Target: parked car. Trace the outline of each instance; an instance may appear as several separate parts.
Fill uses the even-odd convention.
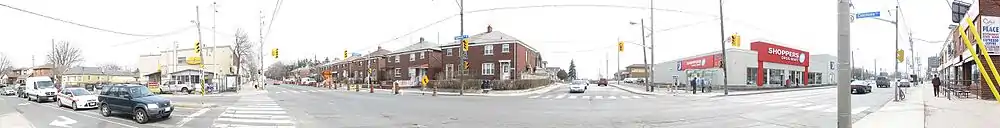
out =
[[[569,92],[572,93],[578,92],[581,93],[585,92],[587,89],[588,83],[589,85],[588,81],[582,80],[574,80],[569,86]]]
[[[196,86],[195,88],[196,83],[189,83],[178,81],[173,80],[169,80],[159,84],[160,92],[163,93],[169,93],[178,92],[191,94],[195,92]]]
[[[96,108],[98,105],[98,97],[89,91],[84,88],[66,88],[61,90],[61,92],[57,96],[56,103],[60,106],[68,106],[74,110],[90,108]]]
[[[603,78],[602,78],[598,80],[597,83],[598,86],[607,86],[608,84],[608,83],[607,79]]]
[[[901,79],[903,80],[899,80],[898,86],[901,87],[910,87],[912,83],[910,80],[906,79]]]
[[[3,96],[11,95],[15,95],[17,93],[13,86],[8,86],[6,87],[0,88],[0,95],[5,95]]]
[[[888,78],[880,76],[876,78],[876,86],[879,88],[888,88],[890,85]]]
[[[174,109],[170,100],[154,94],[145,86],[136,84],[124,84],[120,85],[106,86],[104,88],[98,97],[100,113],[102,116],[107,117],[114,113],[120,112],[131,116],[135,122],[141,124],[149,122],[151,118],[155,118],[164,119],[169,118]]]
[[[862,93],[860,94],[870,93],[872,89],[872,86],[868,83],[864,81],[860,81],[852,81],[851,84],[851,91],[853,94],[857,94]]]

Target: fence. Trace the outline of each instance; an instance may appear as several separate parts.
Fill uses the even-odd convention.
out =
[[[520,90],[527,89],[544,86],[548,85],[553,83],[553,81],[548,79],[521,79],[519,80],[490,80],[489,84],[492,90]],[[481,90],[483,83],[484,79],[468,79],[460,84],[460,80],[433,80],[429,81],[428,88],[432,88],[436,86],[440,90],[457,90],[463,88],[462,85],[468,91]]]
[[[958,80],[951,79],[947,80],[942,80],[942,91],[950,91],[955,95],[961,97],[973,98],[984,99],[992,99],[992,93],[987,86],[983,84],[981,80]]]

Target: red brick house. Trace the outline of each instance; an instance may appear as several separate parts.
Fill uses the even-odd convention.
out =
[[[441,72],[442,68],[441,51],[439,47],[440,45],[436,43],[427,41],[422,37],[418,42],[386,54],[385,64],[386,72],[390,79],[389,80],[399,81],[406,85],[415,85],[416,81],[423,76],[426,76],[431,79],[436,79],[437,73]]]
[[[525,43],[511,36],[498,31],[493,31],[491,26],[487,26],[487,31],[483,33],[477,34],[469,37],[470,44],[468,53],[470,65],[468,73],[474,78],[481,79],[519,79],[523,73],[530,73],[535,71],[541,63],[539,54],[536,50]],[[445,71],[447,78],[454,78],[458,68],[464,68],[460,61],[460,43],[456,41],[446,45],[441,46],[444,62]]]

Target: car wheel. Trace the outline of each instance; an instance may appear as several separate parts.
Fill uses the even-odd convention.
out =
[[[43,102],[42,101],[40,96],[35,96],[35,102],[39,103]]]
[[[133,118],[135,122],[139,124],[143,124],[147,122],[148,122],[148,116],[145,110],[141,109],[135,109],[134,112]]]
[[[72,110],[78,110],[78,108],[76,102],[74,102],[70,105],[73,105],[71,106]]]
[[[187,89],[189,88],[184,87],[186,88],[182,88],[181,91],[181,92],[190,94],[191,92]]]
[[[104,117],[107,117],[111,115],[111,111],[110,110],[107,106],[106,104],[102,104],[98,106],[100,110],[100,115]]]

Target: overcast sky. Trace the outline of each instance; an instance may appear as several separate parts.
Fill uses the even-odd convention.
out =
[[[266,37],[264,48],[281,48],[281,61],[309,58],[339,57],[344,49],[354,52],[367,53],[379,46],[392,50],[414,43],[421,37],[434,42],[448,42],[459,33],[459,19],[454,17],[407,36],[402,35],[456,14],[459,8],[454,0],[350,0],[284,1],[276,15],[272,15],[276,0],[218,0],[217,14],[212,11],[211,0],[140,1],[123,0],[101,1],[51,0],[31,0],[27,1],[5,1],[0,3],[45,15],[95,27],[132,34],[160,34],[180,30],[191,25],[196,16],[195,6],[200,6],[200,19],[203,28],[218,27],[217,32],[202,28],[202,38],[207,45],[232,45],[234,31],[239,27],[248,31],[251,39],[257,42],[260,32],[260,12],[264,12],[268,27],[262,28]],[[492,25],[494,29],[513,36],[539,50],[551,66],[568,67],[570,59],[577,61],[579,76],[591,78],[604,72],[605,55],[610,61],[610,67],[615,68],[616,54],[614,46],[618,40],[639,42],[640,27],[628,23],[645,20],[647,27],[650,23],[649,10],[622,7],[649,7],[649,0],[466,0],[465,10],[470,11],[494,8],[541,5],[613,5],[617,7],[567,6],[513,9],[467,13],[465,17],[465,34],[469,35],[484,32],[487,25]],[[0,43],[0,50],[12,58],[17,67],[31,66],[33,54],[36,64],[44,63],[44,55],[51,48],[50,40],[69,41],[83,50],[86,65],[110,63],[132,66],[137,63],[139,55],[164,50],[178,41],[181,48],[190,48],[198,37],[196,29],[188,29],[169,36],[149,37],[130,36],[96,30],[53,20],[0,6]],[[738,33],[746,40],[742,48],[747,49],[749,41],[756,39],[772,40],[776,43],[818,54],[836,54],[836,0],[729,0],[724,2],[725,34]],[[655,8],[665,10],[654,12],[656,63],[721,49],[719,43],[718,0],[654,1]],[[904,24],[900,25],[901,36],[906,37],[909,31],[916,38],[933,41],[943,41],[947,35],[951,12],[946,0],[901,0]],[[858,49],[856,59],[860,66],[871,68],[877,58],[879,68],[892,68],[894,32],[892,24],[874,19],[858,19],[852,25],[852,45]],[[855,0],[856,12],[883,11],[882,18],[892,19],[896,16],[885,13],[896,5],[895,0]],[[621,55],[621,67],[642,62],[641,47],[629,44]],[[921,57],[931,56],[939,51],[941,43],[933,44],[917,41],[915,49]],[[910,44],[901,42],[900,48],[908,49]],[[274,58],[266,58],[265,63],[275,62]]]

